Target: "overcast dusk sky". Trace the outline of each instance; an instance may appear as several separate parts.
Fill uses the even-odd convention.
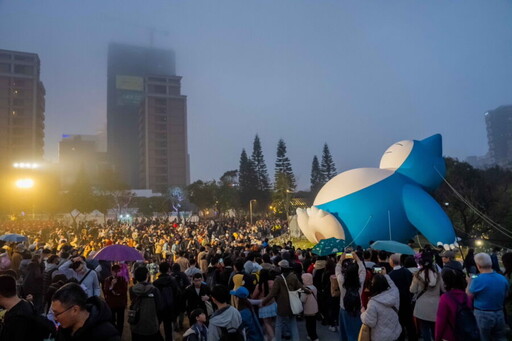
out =
[[[277,141],[284,138],[300,188],[308,188],[312,156],[321,154],[323,143],[328,143],[339,171],[366,166],[377,167],[381,155],[391,143],[405,139],[421,139],[436,133],[443,134],[445,155],[461,158],[486,154],[487,146],[484,113],[501,105],[512,104],[512,1],[434,0],[373,1],[351,0],[260,0],[256,1],[134,0],[0,0],[0,48],[38,53],[41,60],[41,77],[46,89],[46,125],[45,158],[50,161],[57,161],[57,145],[62,134],[93,134],[106,127],[107,46],[110,41],[145,46],[150,44],[149,27],[155,28],[154,47],[175,50],[177,75],[182,76],[182,93],[188,96],[188,126],[191,179],[216,180],[224,171],[237,168],[242,147],[251,152],[254,135],[260,134],[266,161],[272,177]]]

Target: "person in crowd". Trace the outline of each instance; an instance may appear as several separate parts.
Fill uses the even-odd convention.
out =
[[[455,252],[450,250],[445,250],[445,251],[441,253],[441,257],[443,265],[443,269],[453,269],[458,271],[462,271],[462,265],[460,262],[455,259]]]
[[[228,334],[236,335],[243,334],[242,325],[242,318],[240,312],[232,306],[227,303],[230,301],[230,292],[227,287],[220,285],[216,285],[211,292],[212,300],[218,308],[218,310],[214,312],[210,319],[208,329],[208,341],[219,341],[223,335]]]
[[[14,251],[11,257],[11,268],[12,270],[16,271],[18,278],[20,275],[20,266],[21,262],[23,259],[23,253],[26,247],[22,244],[18,244],[14,247]]]
[[[198,273],[193,276],[193,283],[186,288],[184,292],[184,297],[185,301],[184,304],[186,308],[187,315],[189,316],[189,320],[191,320],[190,315],[192,311],[199,308],[208,313],[206,302],[210,300],[210,289],[203,281],[203,276]]]
[[[27,269],[27,273],[23,281],[22,287],[24,296],[32,295],[32,302],[37,313],[40,314],[43,312],[43,281],[42,266],[40,262],[40,255],[33,255],[32,260]]]
[[[410,287],[410,291],[413,295],[416,302],[413,313],[419,324],[419,330],[424,341],[432,341],[435,334],[435,323],[442,285],[442,278],[431,255],[427,253],[423,255],[420,260],[420,270],[414,276]],[[445,271],[449,269],[454,270],[448,266]]]
[[[277,304],[275,300],[271,300],[264,306],[260,307],[258,312],[259,318],[263,320],[263,325],[265,329],[266,337],[269,341],[274,340],[274,322],[277,315]],[[254,291],[251,297],[256,300],[260,300],[264,298],[269,294],[274,282],[275,275],[276,275],[275,271],[271,272],[263,268],[260,272],[259,282]]]
[[[230,294],[235,296],[238,298],[237,303],[237,308],[240,313],[242,320],[242,328],[244,329],[246,341],[260,341],[264,340],[263,330],[261,327],[260,323],[252,305],[248,299],[249,295],[249,291],[245,287],[241,286],[236,290],[230,291]]]
[[[60,262],[60,260],[59,256],[55,255],[51,255],[47,258],[46,262],[42,280],[42,291],[43,297],[45,297],[49,287],[51,285],[54,275],[58,270],[58,266]],[[44,300],[42,305],[46,305],[48,302]]]
[[[121,336],[123,331],[124,325],[125,311],[127,304],[127,296],[128,284],[124,278],[119,275],[120,271],[120,266],[116,264],[111,267],[111,276],[106,278],[103,284],[103,293],[105,300],[111,311],[112,315],[112,323],[116,326]]]
[[[322,324],[325,325],[329,324],[328,317],[328,310],[329,308],[327,302],[329,297],[330,287],[330,282],[329,286],[325,286],[325,280],[327,260],[327,256],[321,256],[316,259],[312,273],[313,277],[313,285],[318,289],[317,297],[319,305],[320,313],[323,318]]]
[[[466,270],[467,275],[474,274],[472,275],[477,274],[477,269],[476,264],[474,260],[474,249],[470,248],[464,260],[463,268]]]
[[[204,246],[203,245],[200,249],[200,251],[197,257],[197,262],[202,273],[206,273],[207,271],[208,263],[207,258],[208,252]]]
[[[509,329],[512,333],[512,252],[508,252],[502,255],[502,262],[505,270],[504,273],[505,278],[509,281],[509,289],[508,294],[505,301],[505,310],[506,316],[508,320],[507,321],[509,325]]]
[[[207,319],[205,311],[201,309],[196,309],[191,312],[190,317],[192,322],[189,323],[195,322],[191,326],[183,335],[183,341],[207,341],[208,333],[208,329],[206,325]]]
[[[280,341],[282,338],[283,323],[287,325],[290,331],[292,341],[299,341],[299,336],[296,316],[292,312],[290,304],[290,300],[288,291],[293,291],[301,289],[305,290],[306,294],[310,292],[298,279],[290,266],[288,261],[283,259],[277,264],[283,273],[280,276],[276,276],[272,287],[269,294],[262,300],[261,305],[264,306],[271,302],[274,298],[277,303],[277,314],[275,326],[275,340]]]
[[[491,258],[492,264],[492,268],[496,273],[501,274],[502,272],[500,268],[498,259],[498,255],[501,250],[501,248],[499,247],[494,247],[490,256]]]
[[[377,273],[372,278],[372,282],[370,286],[370,299],[367,308],[362,308],[361,320],[364,325],[368,326],[371,330],[371,340],[388,341],[395,341],[400,336],[402,328],[399,322],[398,309],[400,303],[399,292],[393,281],[388,275]]]
[[[190,265],[189,261],[185,256],[186,253],[184,251],[180,251],[179,250],[177,259],[174,262],[180,265],[180,270],[181,272],[185,272],[189,267]]]
[[[389,274],[392,270],[392,268],[389,263],[388,256],[389,256],[388,252],[381,250],[377,253],[378,257],[378,267],[383,267],[386,269],[386,273]]]
[[[160,325],[159,316],[162,311],[162,302],[159,290],[148,282],[149,278],[149,272],[146,267],[142,266],[136,269],[134,273],[134,281],[137,283],[129,289],[131,305],[130,311],[135,317],[131,322],[131,332],[133,341],[163,341],[160,331]]]
[[[189,261],[189,267],[184,271],[188,278],[190,283],[192,283],[193,277],[196,273],[201,273],[201,270],[196,266],[197,262],[196,262],[195,258],[190,258]]]
[[[159,270],[160,274],[157,280],[152,283],[160,292],[162,300],[162,310],[161,319],[163,323],[165,336],[166,341],[173,341],[173,323],[178,315],[183,300],[181,300],[182,293],[176,281],[170,274],[170,264],[167,262],[162,262],[159,266]]]
[[[0,341],[6,341],[29,340],[41,341],[50,335],[54,330],[49,329],[48,334],[44,335],[33,325],[36,318],[37,313],[33,305],[17,296],[16,291],[16,280],[12,275],[0,275],[0,306],[6,310],[3,319],[2,328],[0,328]]]
[[[329,257],[327,261],[326,268],[322,282],[322,288],[326,293],[327,299],[325,304],[329,307],[326,312],[327,316],[322,320],[326,320],[328,327],[330,332],[339,332],[338,327],[339,312],[340,308],[339,299],[339,287],[337,279],[335,272],[336,264],[336,257]]]
[[[361,304],[361,296],[366,276],[366,270],[363,263],[359,258],[355,252],[351,253],[348,259],[346,251],[340,258],[339,262],[336,266],[335,272],[340,290],[340,310],[339,319],[340,341],[352,341],[357,340],[361,324],[360,314]]]
[[[413,280],[413,276],[410,270],[401,266],[400,259],[400,254],[392,254],[390,257],[389,263],[393,270],[389,274],[389,276],[397,288],[399,292],[400,303],[398,312],[400,324],[402,328],[401,336],[400,334],[399,339],[400,341],[405,340],[406,336],[408,340],[412,341],[417,340],[417,333],[413,318],[413,308],[411,303],[412,297],[410,290],[410,287]]]
[[[463,272],[452,269],[448,269],[442,272],[442,277],[445,293],[440,297],[435,324],[435,341],[458,341],[455,328],[456,326],[456,315],[459,306],[465,306],[472,309],[472,302],[470,298],[465,292],[467,283]]]
[[[246,261],[244,264],[244,271],[246,274],[250,274],[259,272],[262,268],[262,266],[258,264],[255,260],[255,254],[254,252],[250,252],[247,256]]]
[[[303,284],[309,289],[311,293],[305,296],[304,302],[304,309],[303,313],[306,321],[306,328],[308,336],[312,341],[318,341],[318,337],[316,327],[316,316],[319,310],[318,302],[317,298],[318,296],[318,292],[317,288],[313,284],[313,276],[308,273],[303,273],[302,278]]]
[[[467,290],[468,294],[473,297],[474,313],[479,328],[482,341],[495,340],[506,340],[506,328],[504,312],[504,304],[508,289],[508,282],[506,278],[493,270],[491,257],[485,253],[477,253],[474,258],[477,268],[480,274],[475,278],[471,279]]]
[[[111,314],[109,309],[105,302],[100,298],[96,296],[88,297],[86,293],[80,285],[76,283],[68,283],[56,291],[52,299],[51,308],[53,312],[55,320],[60,324],[57,335],[56,341],[85,341],[89,340],[100,341],[120,341],[121,339],[118,331],[111,322]]]
[[[370,270],[373,270],[373,266],[374,268],[376,265],[376,263],[371,260],[372,256],[371,250],[364,250],[363,253],[365,267]]]
[[[222,268],[218,277],[218,284],[221,284],[225,286],[229,287],[229,283],[231,276],[232,278],[233,270],[233,262],[230,256],[227,258],[223,259],[223,263],[224,265]]]
[[[418,271],[419,271],[419,269],[414,257],[412,256],[406,256],[403,263],[403,267],[407,268],[413,275]]]
[[[68,281],[67,277],[63,274],[58,273],[54,276],[51,283],[45,296],[45,300],[47,303],[45,307],[44,313],[54,316],[50,309],[51,305],[51,301],[54,294],[57,290],[65,284],[69,282]]]
[[[59,268],[59,270],[69,276],[68,274],[77,281],[79,285],[83,288],[86,293],[88,297],[96,296],[100,296],[100,289],[98,277],[96,271],[91,269],[87,268],[84,258],[78,256],[64,262]]]

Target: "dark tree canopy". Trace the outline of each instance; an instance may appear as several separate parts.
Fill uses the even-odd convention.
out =
[[[295,176],[294,176],[290,160],[289,159],[286,154],[287,154],[286,144],[281,138],[278,143],[277,150],[277,156],[275,166],[275,187],[278,188],[278,182],[280,186],[284,185],[288,186],[287,190],[294,190],[296,187]]]
[[[263,191],[268,191],[270,188],[270,183],[266,163],[265,163],[261,145],[260,140],[258,135],[256,135],[253,144],[253,150],[251,158],[256,172],[258,183],[258,190]]]
[[[247,156],[245,149],[243,149],[240,159],[239,174],[239,188],[241,204],[244,206],[249,203],[250,200],[254,199],[258,192],[258,179],[254,165],[254,163]]]
[[[311,183],[311,192],[317,193],[320,189],[323,184],[323,177],[320,168],[319,162],[317,156],[315,155],[312,162],[311,175],[310,179]]]
[[[322,159],[320,168],[322,176],[322,182],[325,183],[327,182],[335,176],[337,175],[336,167],[331,154],[329,148],[327,144],[324,144],[322,156]]]

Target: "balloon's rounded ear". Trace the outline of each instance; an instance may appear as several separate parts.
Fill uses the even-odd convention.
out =
[[[442,137],[440,134],[436,134],[431,136],[420,141],[423,146],[432,153],[437,155],[442,156]]]

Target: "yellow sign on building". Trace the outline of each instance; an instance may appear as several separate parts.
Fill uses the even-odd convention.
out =
[[[144,87],[143,78],[141,77],[134,76],[116,75],[116,89],[128,90],[137,91],[143,91]]]

